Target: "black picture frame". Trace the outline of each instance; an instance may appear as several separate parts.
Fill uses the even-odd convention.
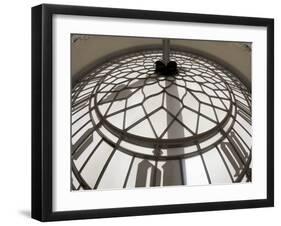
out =
[[[110,8],[103,8],[76,6],[56,5],[43,4],[32,8],[32,218],[42,221],[71,220],[75,219],[98,218],[172,213],[203,211],[236,209],[266,207],[274,206],[274,19],[261,18],[230,16],[195,14],[171,12],[151,11]],[[102,209],[86,210],[79,210],[56,212],[52,211],[52,204],[53,200],[52,191],[52,125],[53,121],[52,114],[52,91],[53,87],[52,70],[52,19],[55,14],[105,17],[137,19],[190,22],[235,25],[241,25],[267,27],[267,140],[267,198],[254,200],[217,202],[186,204],[172,204],[168,205]]]

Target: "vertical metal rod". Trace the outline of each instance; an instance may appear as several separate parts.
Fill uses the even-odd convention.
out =
[[[162,44],[163,42],[163,62],[166,66],[170,60],[169,61],[170,49],[170,40],[168,39],[163,39]]]

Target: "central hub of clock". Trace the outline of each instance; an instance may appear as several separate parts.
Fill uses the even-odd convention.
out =
[[[159,75],[172,76],[176,74],[178,72],[177,67],[177,63],[174,61],[169,61],[166,66],[162,61],[156,61],[155,64],[155,73]]]

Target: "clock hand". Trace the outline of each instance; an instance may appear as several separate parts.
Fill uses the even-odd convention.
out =
[[[134,92],[130,89],[140,88],[138,87],[144,86],[147,80],[155,80],[155,78],[150,78],[146,79],[139,79],[136,81],[128,85],[122,84],[119,85],[114,88],[109,95],[106,96],[98,103],[102,104],[114,101],[120,101],[128,98]]]
[[[162,167],[163,169],[163,186],[168,185],[177,185],[181,184],[185,185],[186,183],[186,172],[185,161],[183,160],[178,160],[182,162],[181,163],[179,169],[178,167],[174,167],[174,165],[167,161]],[[168,139],[172,139],[176,137],[178,138],[182,138],[185,136],[184,133],[184,128],[181,126],[173,126],[173,124],[177,122],[174,118],[172,118],[167,112],[167,126],[170,126],[167,131],[167,137]],[[180,101],[174,101],[174,98],[170,99],[170,98],[166,98],[166,106],[167,110],[170,110],[170,112],[172,108],[174,112],[177,112],[181,110],[181,105]],[[173,95],[179,98],[179,94],[177,86],[173,84],[171,87],[170,84],[166,79],[166,87],[168,87],[169,91],[173,93]],[[184,147],[176,147],[178,148],[168,149],[167,151],[167,155],[172,155],[175,151],[179,154],[184,154]],[[183,117],[182,112],[181,112],[177,115],[177,119],[182,122]],[[167,97],[167,93],[166,96]]]

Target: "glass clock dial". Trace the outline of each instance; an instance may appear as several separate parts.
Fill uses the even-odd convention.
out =
[[[154,63],[162,58],[162,49],[149,49],[132,53],[124,54],[96,67],[72,88],[72,189],[104,189],[180,185],[218,184],[251,181],[251,93],[244,84],[229,70],[205,57],[190,53],[171,49],[170,60],[177,62],[178,68],[178,73],[174,75],[160,75],[155,73]]]

